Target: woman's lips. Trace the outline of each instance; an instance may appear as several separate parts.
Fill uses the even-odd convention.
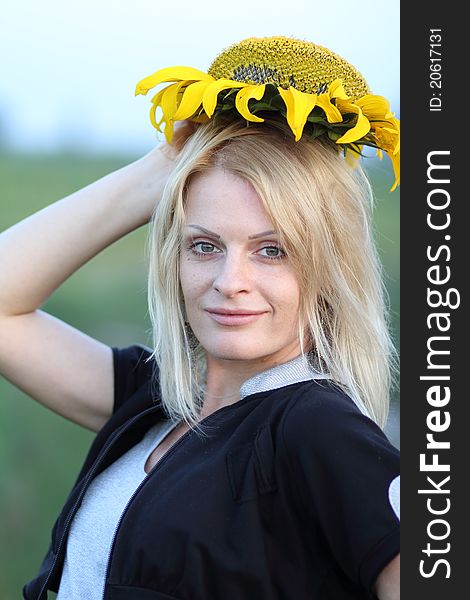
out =
[[[235,326],[248,324],[255,321],[261,317],[266,312],[255,312],[251,313],[247,312],[239,312],[241,313],[233,312],[219,312],[207,310],[208,314],[210,315],[213,320],[222,325]]]

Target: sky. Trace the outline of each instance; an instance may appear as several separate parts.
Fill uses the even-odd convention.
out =
[[[149,97],[133,96],[137,81],[163,67],[183,65],[206,71],[217,54],[232,44],[245,38],[284,35],[310,41],[325,46],[350,62],[365,76],[373,93],[383,95],[391,101],[393,111],[399,114],[399,0],[322,1],[310,0],[265,1],[243,0],[216,2],[209,0],[190,1],[132,0],[86,0],[65,2],[56,0],[3,0],[0,33],[0,142],[17,150],[54,151],[69,148],[93,152],[144,153],[154,146],[158,138],[148,119]]]

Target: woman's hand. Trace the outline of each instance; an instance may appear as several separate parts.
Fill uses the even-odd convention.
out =
[[[186,120],[176,122],[174,126],[174,133],[171,145],[165,142],[157,146],[141,159],[134,164],[137,171],[140,172],[141,182],[139,194],[141,196],[136,201],[140,202],[144,210],[144,222],[150,220],[157,203],[161,197],[168,178],[174,167],[177,158],[188,138],[193,134],[197,127],[197,124]]]
[[[172,142],[171,144],[163,144],[163,152],[167,151],[170,155],[170,158],[175,158],[182,149],[187,140],[196,130],[198,126],[195,122],[187,120],[179,121],[174,123],[174,132]]]

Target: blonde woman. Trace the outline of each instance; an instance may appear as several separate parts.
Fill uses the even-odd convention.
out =
[[[387,414],[391,347],[385,320],[380,270],[370,230],[371,190],[364,173],[346,162],[331,139],[304,137],[295,142],[288,125],[280,117],[249,127],[241,120],[222,117],[177,130],[171,146],[165,144],[140,160],[50,206],[4,232],[0,238],[0,363],[3,374],[35,399],[74,422],[98,433],[53,531],[51,547],[36,578],[24,587],[24,598],[43,600],[49,590],[58,591],[58,598],[155,599],[320,599],[399,598],[399,541],[397,508],[398,454],[381,430]],[[151,220],[149,303],[154,329],[154,347],[110,348],[39,310],[43,302],[78,268],[117,239]]]

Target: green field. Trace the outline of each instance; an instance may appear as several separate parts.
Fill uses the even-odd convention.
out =
[[[21,585],[34,575],[46,549],[52,524],[69,490],[93,435],[42,408],[0,377],[0,509],[2,516],[0,524],[0,599],[15,600],[21,597]],[[44,307],[49,312],[108,344],[122,346],[137,342],[150,343],[149,323],[146,306],[146,266],[144,249],[146,230],[142,228],[118,242],[95,258],[72,277],[57,291]],[[0,231],[41,208],[131,161],[134,157],[114,157],[59,155],[19,156],[0,154]],[[388,164],[371,161],[370,173],[377,196],[375,230],[385,269],[395,338],[398,345],[399,285],[399,192],[389,194],[388,189],[393,179]],[[395,445],[399,443],[397,423],[398,397],[396,393],[393,398],[391,416],[387,431]]]

